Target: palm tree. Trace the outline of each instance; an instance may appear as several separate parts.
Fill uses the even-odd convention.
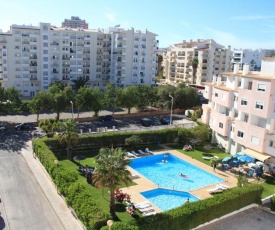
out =
[[[197,58],[194,58],[192,62],[192,70],[193,68],[192,75],[192,84],[195,84],[197,71],[198,63],[199,62]]]
[[[67,119],[60,124],[61,132],[62,133],[58,134],[58,141],[61,143],[66,143],[67,145],[67,158],[70,159],[71,159],[72,152],[73,146],[74,144],[78,143],[79,139],[79,135],[77,133],[77,127],[76,122],[72,119]]]
[[[115,209],[115,190],[119,184],[124,183],[128,186],[131,181],[130,172],[126,168],[127,165],[129,165],[130,161],[125,159],[126,152],[119,148],[113,149],[115,148],[101,148],[99,154],[96,158],[96,165],[95,170],[93,174],[93,181],[96,187],[102,189],[106,187],[110,190],[110,212],[113,217],[116,218]]]
[[[74,83],[73,88],[76,92],[78,92],[78,90],[82,87],[89,85],[88,80],[89,82],[89,77],[84,77],[84,76],[82,77],[78,77],[78,78],[74,80],[70,80]]]

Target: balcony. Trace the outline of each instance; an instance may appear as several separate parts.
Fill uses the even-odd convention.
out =
[[[70,60],[75,61],[80,61],[85,59],[83,58],[77,57],[74,57],[70,58]]]
[[[87,41],[90,40],[90,37],[85,36],[84,39],[85,40]]]
[[[28,70],[23,70],[22,73],[25,74],[29,74],[31,72]]]
[[[61,38],[66,39],[70,39],[70,37],[65,35]]]
[[[28,52],[34,53],[35,52],[36,54],[37,50],[38,49],[30,49],[30,51]]]

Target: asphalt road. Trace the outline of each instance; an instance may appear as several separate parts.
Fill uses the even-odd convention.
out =
[[[24,230],[51,229],[58,230],[64,229],[57,216],[45,196],[34,176],[24,159],[19,152],[24,145],[25,142],[31,138],[31,131],[8,131],[0,133],[0,195],[2,202],[0,205],[1,214],[0,221],[0,229],[15,230]]]

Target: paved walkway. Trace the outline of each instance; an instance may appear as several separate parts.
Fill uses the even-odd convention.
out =
[[[34,158],[31,144],[30,140],[27,144],[27,148],[22,148],[21,153],[24,158],[35,176],[37,181],[56,214],[63,226],[67,230],[79,230],[84,228],[82,224],[79,220],[75,218],[71,210],[67,206],[65,202],[62,197],[58,194],[53,182],[52,181],[44,168],[37,158]]]

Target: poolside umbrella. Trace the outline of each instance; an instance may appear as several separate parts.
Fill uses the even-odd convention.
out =
[[[240,156],[241,155],[235,154],[231,156],[234,158],[236,158]]]
[[[249,163],[248,166],[249,167],[255,169],[259,167],[257,164],[253,163]]]
[[[222,162],[226,162],[232,159],[230,158],[232,157],[225,157],[222,161]]]
[[[257,161],[256,164],[261,167],[265,166],[264,165],[264,163],[260,161]]]
[[[86,157],[82,155],[77,155],[72,159],[75,161],[79,161],[80,164],[80,161],[86,159]]]
[[[247,155],[243,155],[245,156],[241,156],[237,157],[238,160],[244,163],[246,163],[253,162],[255,159]]]

